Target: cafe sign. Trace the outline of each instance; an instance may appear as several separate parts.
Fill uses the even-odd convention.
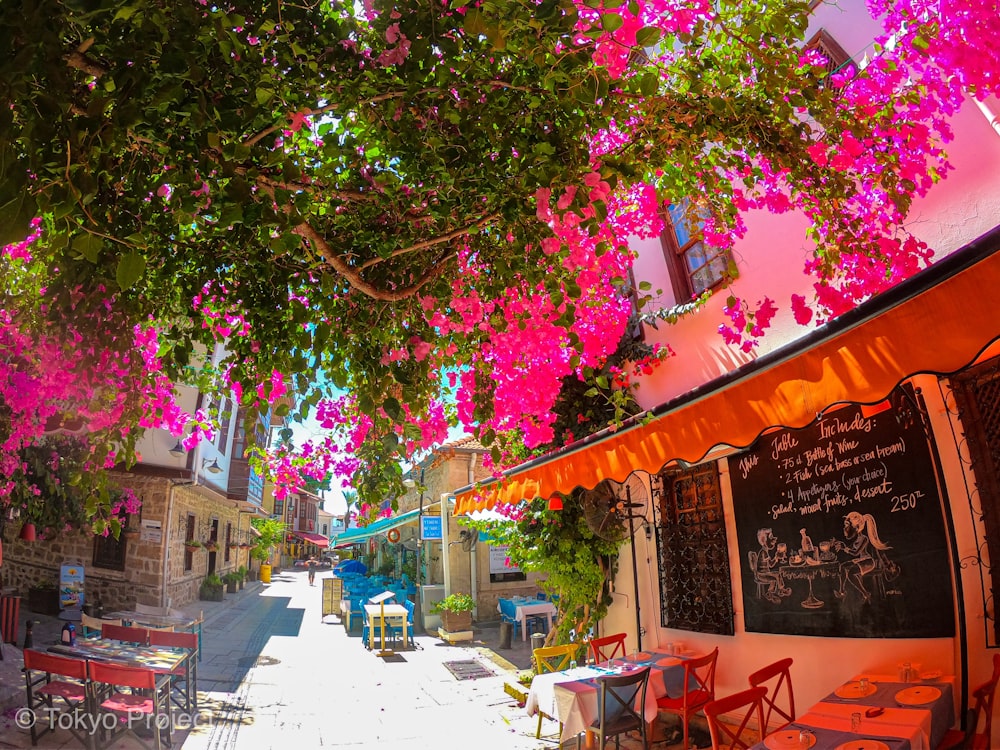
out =
[[[841,637],[946,637],[954,634],[952,587],[941,501],[931,446],[912,392],[900,387],[877,409],[852,405],[833,410],[803,429],[782,429],[765,434],[745,451],[729,457],[747,631]]]

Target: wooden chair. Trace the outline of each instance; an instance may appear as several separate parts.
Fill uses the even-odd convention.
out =
[[[197,680],[198,650],[199,646],[197,633],[191,632],[177,632],[157,629],[150,631],[150,646],[185,649],[189,651],[189,656],[184,666],[176,669],[170,674],[171,684],[171,699],[175,704],[189,715],[193,715],[197,710]]]
[[[793,662],[793,658],[785,658],[768,665],[756,671],[749,676],[749,683],[751,687],[764,686],[767,691],[763,699],[764,713],[764,725],[770,732],[783,728],[795,720],[796,716],[793,690],[790,672],[790,668]],[[771,727],[771,721],[775,715],[780,723],[778,727]]]
[[[106,623],[101,627],[101,637],[105,639],[113,640],[140,645],[148,645],[149,639],[149,632],[147,628],[142,628],[123,626]]]
[[[540,648],[532,650],[536,675],[552,672],[562,671],[570,667],[570,662],[575,659],[580,647],[576,644],[567,644]],[[555,719],[539,709],[538,714],[538,724],[536,732],[536,739],[541,737],[541,731],[543,718]],[[563,725],[560,721],[559,730],[561,736]]]
[[[647,748],[646,723],[644,715],[645,698],[650,670],[646,667],[641,669],[619,675],[608,675],[597,678],[599,692],[598,709],[598,717],[586,731],[596,733],[598,738],[597,748],[603,749],[608,738],[614,737],[616,750],[620,750],[620,735],[632,731],[639,731],[643,748]],[[582,733],[577,735],[577,749],[581,748]]]
[[[103,619],[90,616],[85,613],[81,613],[81,628],[83,637],[100,636],[102,632],[103,625],[108,624],[119,626],[123,625],[122,619]]]
[[[747,750],[767,734],[763,706],[768,690],[765,686],[751,688],[726,697],[711,701],[705,705],[704,710],[707,719],[712,741],[712,750]],[[753,734],[753,739],[744,739],[744,734]],[[726,715],[726,721],[720,720],[722,715]]]
[[[23,658],[27,700],[27,708],[34,712],[37,720],[30,727],[31,741],[33,746],[37,745],[39,737],[56,730],[55,715],[65,709],[67,713],[78,715],[89,712],[89,692],[87,684],[86,660],[54,655],[25,648]],[[65,724],[73,736],[85,747],[91,747],[90,738],[86,735],[83,722],[70,721]],[[42,723],[39,708],[44,708],[48,721],[48,726],[41,730]],[[69,678],[53,680],[52,675]],[[62,704],[56,703],[57,698]]]
[[[614,658],[620,657],[624,658],[626,654],[625,642],[627,634],[623,632],[599,638],[594,638],[589,641],[589,649],[596,663],[606,662]]]
[[[162,746],[160,727],[170,727],[169,697],[164,687],[169,686],[169,677],[165,676],[158,680],[156,673],[149,669],[89,660],[88,665],[89,678],[94,687],[94,714],[96,726],[106,729],[111,723],[103,720],[104,715],[111,714],[118,718],[113,729],[108,729],[100,744],[104,748],[112,747],[123,734],[131,735],[143,748],[161,750]],[[145,737],[135,731],[141,727],[152,727],[151,737]]]
[[[675,697],[667,695],[658,699],[657,704],[659,711],[680,716],[683,727],[683,749],[689,750],[689,718],[702,709],[711,701],[715,699],[715,675],[718,653],[718,646],[713,651],[704,656],[685,660],[683,664],[684,670],[683,689],[681,694]]]

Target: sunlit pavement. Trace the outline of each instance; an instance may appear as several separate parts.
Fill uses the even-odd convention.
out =
[[[557,749],[558,723],[544,720],[542,740],[536,739],[537,717],[529,717],[516,700],[504,692],[504,685],[516,672],[509,658],[526,667],[530,644],[516,642],[514,653],[491,650],[481,639],[470,646],[449,645],[434,636],[418,635],[412,647],[384,657],[365,649],[358,634],[348,634],[335,616],[321,619],[321,579],[331,574],[321,573],[315,586],[309,587],[304,571],[276,574],[271,583],[221,604],[195,603],[206,608],[202,660],[199,665],[199,709],[196,716],[174,715],[173,747],[188,750],[217,750],[225,748],[274,748],[302,750],[325,747],[367,747],[375,745],[391,749],[508,748],[512,750]],[[16,727],[13,705],[0,718],[0,748],[31,748],[29,731]],[[457,680],[442,662],[476,660],[494,674],[489,678]],[[64,729],[39,741],[39,748],[80,747],[79,743]],[[21,652],[5,646],[6,662],[0,662],[0,674],[8,683]],[[47,623],[35,645],[47,642],[58,623]],[[142,747],[133,739],[123,739],[111,746],[119,750]],[[638,737],[626,737],[621,745],[628,750],[641,747]],[[673,748],[673,744],[658,742],[656,748]],[[564,745],[575,749],[575,738]],[[23,678],[18,685],[23,697]]]

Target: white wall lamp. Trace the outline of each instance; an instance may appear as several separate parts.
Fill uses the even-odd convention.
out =
[[[206,471],[213,474],[218,474],[223,472],[223,468],[219,466],[217,459],[213,459],[210,464],[208,459],[202,459],[202,468]]]

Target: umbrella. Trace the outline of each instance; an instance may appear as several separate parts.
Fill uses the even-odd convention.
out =
[[[367,573],[367,568],[364,563],[359,560],[349,559],[340,562],[335,566],[334,571],[336,573],[359,573],[363,574]]]

